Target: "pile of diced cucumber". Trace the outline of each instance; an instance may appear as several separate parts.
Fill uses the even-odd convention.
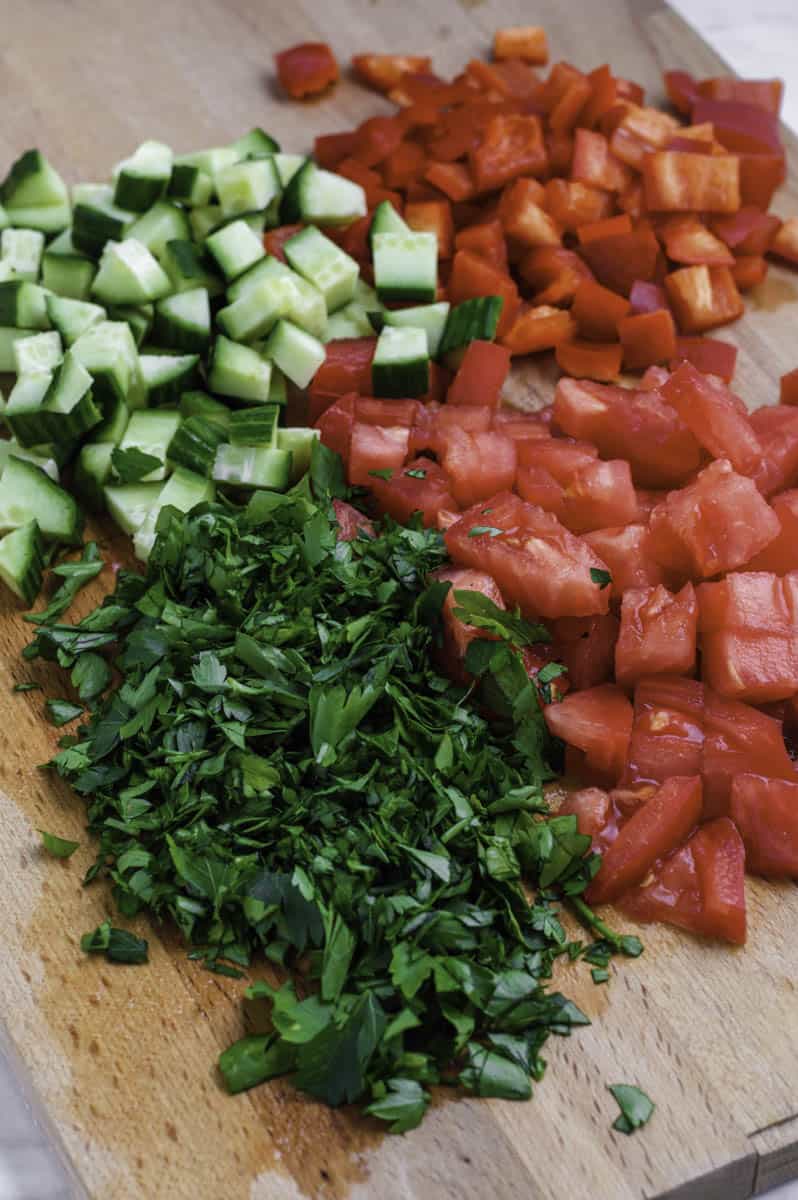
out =
[[[22,154],[0,187],[0,373],[17,377],[0,407],[10,440],[0,440],[0,578],[28,603],[39,593],[46,545],[80,542],[83,506],[107,512],[134,541],[136,555],[146,561],[154,542],[158,512],[168,504],[186,511],[224,491],[234,498],[253,489],[287,490],[309,463],[314,430],[282,427],[288,382],[305,389],[325,358],[325,342],[379,333],[371,372],[374,395],[412,398],[428,391],[432,358],[455,365],[468,341],[494,336],[501,301],[490,296],[455,306],[437,302],[437,244],[435,234],[411,230],[387,201],[376,208],[369,231],[375,288],[360,279],[358,263],[317,227],[349,224],[367,213],[362,187],[298,155],[284,154],[271,136],[256,128],[233,144],[175,157],[167,145],[149,140],[115,167],[111,183],[78,184],[71,190],[37,149]],[[304,226],[283,245],[286,263],[264,251],[264,230],[295,222]],[[60,470],[69,467],[73,495],[60,485]]]
[[[371,329],[365,313],[378,305],[376,295],[360,282],[357,264],[312,224],[346,224],[366,213],[363,189],[299,156],[282,153],[273,139],[257,128],[231,145],[175,157],[167,145],[148,141],[114,169],[112,183],[80,184],[70,190],[38,150],[27,151],[14,165],[0,188],[0,373],[17,375],[0,407],[10,438],[0,441],[0,578],[28,603],[39,591],[47,543],[74,545],[81,539],[81,507],[107,511],[134,540],[136,554],[146,560],[153,543],[158,512],[167,504],[186,510],[224,490],[233,496],[259,488],[285,490],[306,470],[314,435],[312,430],[281,427],[287,380],[305,388],[323,360],[325,340]],[[263,231],[291,220],[309,224],[290,246],[290,267],[264,252]],[[60,471],[68,465],[72,490],[60,486]]]

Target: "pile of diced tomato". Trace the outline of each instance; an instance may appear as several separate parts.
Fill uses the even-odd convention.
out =
[[[735,347],[702,335],[743,312],[740,292],[763,281],[769,253],[798,262],[798,219],[782,222],[766,210],[785,170],[778,127],[779,81],[697,80],[680,71],[664,77],[674,113],[645,105],[642,89],[603,66],[587,74],[562,61],[540,75],[548,54],[542,30],[524,29],[497,33],[493,63],[474,61],[451,83],[435,76],[427,59],[365,54],[353,60],[358,76],[398,104],[397,116],[370,118],[355,130],[316,139],[318,162],[363,184],[371,207],[388,198],[414,229],[434,229],[439,239],[441,297],[455,303],[486,294],[504,299],[497,343],[471,342],[455,372],[434,366],[429,394],[420,399],[376,400],[371,394],[372,337],[333,342],[310,390],[311,413],[326,444],[342,455],[352,484],[368,487],[373,510],[404,522],[415,512],[443,531],[453,565],[444,578],[548,625],[552,641],[525,652],[530,676],[555,660],[568,668],[545,694],[548,728],[566,744],[566,774],[580,785],[565,804],[604,857],[587,897],[616,903],[637,919],[665,921],[703,935],[743,943],[746,929],[744,873],[798,878],[798,773],[783,736],[798,730],[798,371],[782,380],[781,402],[750,413],[733,388]],[[511,356],[552,349],[562,371],[552,403],[532,414],[501,407]],[[465,648],[479,632],[462,624],[447,601],[445,654],[452,674],[465,678]],[[368,217],[335,235],[369,275]],[[641,373],[620,386],[620,371]]]

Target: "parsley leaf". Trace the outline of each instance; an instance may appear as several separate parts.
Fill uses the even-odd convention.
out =
[[[54,857],[62,859],[68,859],[79,847],[80,843],[67,840],[43,830],[39,830],[42,839],[42,843],[47,852]]]
[[[499,528],[487,525],[478,525],[473,527],[469,530],[468,537],[471,538],[486,535],[493,537],[501,535],[504,531]]]
[[[71,722],[83,714],[84,710],[82,706],[65,700],[48,699],[45,703],[45,711],[50,723],[58,727]]]
[[[25,614],[25,620],[38,625],[49,624],[59,617],[69,608],[80,589],[97,576],[105,565],[100,555],[99,548],[95,542],[90,542],[84,545],[80,560],[60,563],[53,568],[53,574],[65,580],[53,595],[48,606],[40,612]]]
[[[612,576],[607,570],[590,567],[590,575],[591,581],[599,586],[601,590],[612,584]]]
[[[139,482],[152,472],[163,466],[162,461],[158,457],[144,452],[137,447],[132,446],[128,448],[115,447],[111,456],[111,469],[117,481],[122,484]]]
[[[613,1129],[628,1135],[647,1123],[655,1110],[655,1105],[646,1094],[634,1085],[623,1084],[609,1085],[609,1090],[617,1102],[621,1111],[619,1116],[613,1123]]]
[[[382,480],[389,481],[392,479],[394,473],[392,469],[388,468],[383,469],[376,469],[368,471],[368,475]]]
[[[411,468],[404,472],[404,476],[423,480],[426,479],[426,470],[419,468]]]
[[[140,964],[148,961],[148,942],[127,931],[112,927],[109,921],[105,921],[92,932],[83,935],[81,942],[81,949],[88,954],[103,953],[109,962],[128,964]]]

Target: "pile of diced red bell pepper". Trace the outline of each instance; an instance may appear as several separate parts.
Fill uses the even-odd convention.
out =
[[[412,228],[436,231],[442,298],[503,297],[498,343],[472,342],[455,374],[434,366],[428,397],[384,401],[371,397],[372,338],[333,342],[310,390],[311,413],[326,444],[343,455],[351,483],[368,487],[374,510],[406,521],[415,512],[445,531],[453,589],[474,589],[549,625],[553,641],[525,651],[530,676],[554,660],[565,664],[568,674],[550,683],[545,714],[550,729],[567,744],[567,774],[582,784],[565,805],[604,856],[588,895],[594,902],[617,901],[629,914],[740,943],[745,939],[744,872],[798,878],[798,773],[783,739],[798,729],[798,371],[782,380],[781,403],[751,413],[732,389],[736,349],[703,334],[741,316],[741,292],[763,281],[769,253],[798,263],[798,218],[783,222],[766,211],[785,170],[778,126],[781,84],[666,73],[666,88],[677,115],[644,105],[643,89],[602,67],[586,75],[567,62],[538,73],[548,54],[542,30],[498,33],[493,63],[474,61],[451,83],[436,77],[426,58],[366,55],[353,60],[358,75],[399,105],[397,116],[369,118],[355,131],[317,138],[317,161],[363,184],[371,207],[390,199]],[[511,355],[554,349],[562,374],[551,404],[531,415],[500,407]],[[447,601],[445,654],[449,670],[463,678],[466,647],[479,632],[459,623]],[[368,217],[334,234],[369,274]],[[645,372],[631,387],[614,383],[621,370]]]

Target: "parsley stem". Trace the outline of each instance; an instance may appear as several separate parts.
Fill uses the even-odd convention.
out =
[[[569,898],[572,905],[582,922],[597,932],[618,951],[622,951],[622,936],[614,931],[578,896],[573,896]]]

